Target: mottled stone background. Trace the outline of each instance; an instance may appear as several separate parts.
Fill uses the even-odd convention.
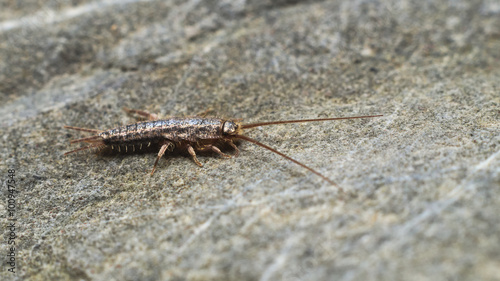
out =
[[[86,1],[4,1],[0,2],[0,50],[1,198],[2,236],[0,279],[6,280],[500,280],[500,1],[450,1],[270,1],[147,1],[132,0]],[[319,170],[346,190],[344,195],[316,175],[253,144],[241,143],[241,157],[226,160],[211,154],[199,156],[203,169],[183,154],[162,160],[154,177],[149,176],[156,154],[110,155],[86,154],[63,156],[64,152],[78,147],[67,142],[86,134],[61,129],[65,125],[104,129],[135,121],[121,110],[125,106],[167,115],[192,115],[212,108],[217,116],[243,119],[247,122],[288,119],[384,114],[383,118],[262,127],[247,131],[249,135]],[[16,169],[17,274],[6,271],[7,244],[7,169]]]

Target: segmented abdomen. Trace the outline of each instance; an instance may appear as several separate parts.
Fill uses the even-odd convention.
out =
[[[145,121],[119,127],[105,131],[99,134],[105,144],[109,145],[114,144],[123,144],[155,141],[168,139],[175,142],[182,141],[187,141],[194,142],[205,139],[220,139],[222,134],[223,119],[214,118],[187,118],[172,118],[161,120]]]

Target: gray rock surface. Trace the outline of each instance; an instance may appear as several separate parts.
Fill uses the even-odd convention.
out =
[[[0,113],[2,182],[7,182],[7,169],[16,169],[17,273],[7,272],[7,214],[2,210],[1,280],[500,280],[500,3],[496,1],[251,1],[4,1],[0,6]],[[154,176],[148,176],[156,154],[95,155],[91,153],[63,157],[64,152],[78,147],[67,142],[87,134],[62,129],[63,125],[103,129],[135,121],[121,107],[147,110],[162,115],[192,115],[210,108],[223,118],[241,118],[246,122],[375,114],[384,114],[383,118],[272,126],[249,130],[247,134],[306,164],[337,182],[346,194],[304,169],[251,143],[240,143],[241,156],[227,160],[211,154],[198,157],[205,167],[199,168],[186,155],[170,156],[161,161]],[[2,185],[0,209],[7,210],[7,184]]]

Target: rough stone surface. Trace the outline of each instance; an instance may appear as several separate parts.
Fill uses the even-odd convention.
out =
[[[4,1],[0,6],[0,109],[2,187],[0,209],[7,210],[7,169],[16,169],[17,274],[7,272],[7,213],[2,211],[1,280],[500,280],[500,5],[498,1],[154,1],[39,1]],[[345,194],[306,170],[250,143],[240,143],[241,156],[225,160],[215,155],[200,155],[201,169],[183,154],[162,160],[154,177],[148,176],[156,154],[101,155],[87,154],[63,156],[63,152],[76,148],[67,141],[87,134],[62,129],[63,125],[105,129],[134,121],[122,111],[122,107],[142,109],[164,115],[191,115],[209,109],[226,118],[242,118],[245,122],[374,114],[385,114],[382,118],[273,126],[249,130],[247,134],[320,171],[344,188]]]

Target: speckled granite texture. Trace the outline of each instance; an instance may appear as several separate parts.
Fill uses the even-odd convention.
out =
[[[0,114],[2,183],[7,180],[7,169],[16,169],[17,274],[7,272],[7,214],[2,210],[1,280],[500,280],[500,1],[188,1],[32,1],[0,2]],[[185,155],[168,156],[160,162],[154,177],[149,177],[156,153],[117,155],[80,154],[63,157],[63,153],[76,147],[68,141],[87,134],[62,129],[63,125],[105,129],[135,121],[121,110],[124,106],[166,115],[188,116],[211,108],[216,116],[254,122],[287,119],[384,114],[383,118],[274,126],[249,130],[247,134],[322,172],[346,190],[346,195],[308,171],[251,143],[240,143],[241,156],[227,160],[212,154],[199,156],[203,169]],[[0,210],[7,209],[7,186],[1,189]]]

